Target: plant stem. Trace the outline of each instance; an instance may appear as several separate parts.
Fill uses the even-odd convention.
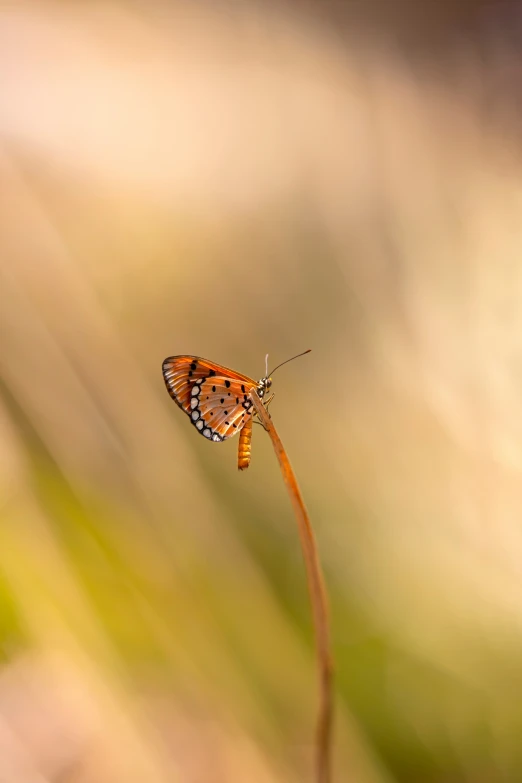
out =
[[[330,783],[331,777],[330,752],[333,710],[332,686],[333,680],[333,663],[331,648],[329,615],[327,594],[314,533],[295,475],[283,445],[270,417],[256,391],[252,389],[250,396],[260,420],[272,441],[295,513],[306,569],[310,598],[312,607],[319,672],[320,700],[317,724],[316,775],[316,783]]]

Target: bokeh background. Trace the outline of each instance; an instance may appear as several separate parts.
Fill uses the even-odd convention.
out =
[[[309,347],[314,352],[277,372],[272,414],[296,470],[314,524],[330,592],[336,666],[335,782],[339,783],[505,783],[522,780],[522,162],[520,152],[522,3],[403,1],[288,3],[204,1],[21,2],[0,4],[0,779],[5,783],[299,783],[311,780],[317,685],[310,613],[298,536],[270,443],[260,427],[254,430],[252,465],[244,475],[236,470],[237,440],[216,446],[199,437],[165,391],[160,364],[168,354],[195,353],[259,379],[267,351],[273,365]]]

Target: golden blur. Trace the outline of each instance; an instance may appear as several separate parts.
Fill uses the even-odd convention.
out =
[[[522,780],[522,481],[522,171],[514,118],[493,81],[485,87],[484,60],[470,45],[443,75],[416,66],[400,49],[361,35],[345,38],[309,12],[251,3],[61,3],[23,1],[0,9],[2,82],[0,89],[0,641],[0,778],[7,783],[58,781],[81,783],[300,783],[311,779],[317,683],[308,599],[298,537],[270,443],[260,427],[254,427],[250,470],[237,473],[237,439],[221,445],[206,443],[167,396],[160,363],[168,355],[193,353],[260,379],[267,351],[272,366],[309,347],[314,352],[276,373],[271,413],[294,465],[314,523],[331,596],[337,695],[334,762],[337,783],[478,783]],[[503,73],[516,65],[498,45],[494,68]]]

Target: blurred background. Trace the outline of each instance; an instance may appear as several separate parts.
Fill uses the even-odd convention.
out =
[[[252,467],[237,473],[237,439],[217,446],[199,437],[165,391],[160,364],[167,355],[194,353],[259,379],[267,351],[272,366],[309,347],[314,352],[277,372],[272,416],[293,462],[314,524],[331,598],[336,674],[335,782],[344,783],[503,783],[522,780],[522,162],[520,153],[522,2],[422,0],[268,3],[223,0],[72,2],[22,0],[0,4],[0,775],[3,783],[303,783],[311,780],[317,685],[310,612],[298,535],[270,442],[260,427],[254,429]]]

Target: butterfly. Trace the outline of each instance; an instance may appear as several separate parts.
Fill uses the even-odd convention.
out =
[[[249,395],[254,389],[266,407],[273,398],[265,399],[272,385],[271,374],[281,366],[297,356],[280,364],[270,373],[266,364],[266,375],[258,381],[225,367],[200,357],[185,355],[167,357],[162,364],[163,376],[168,393],[177,404],[190,418],[192,424],[201,435],[212,442],[222,442],[239,433],[240,437],[238,449],[238,468],[243,471],[250,465],[252,428],[255,410]]]

